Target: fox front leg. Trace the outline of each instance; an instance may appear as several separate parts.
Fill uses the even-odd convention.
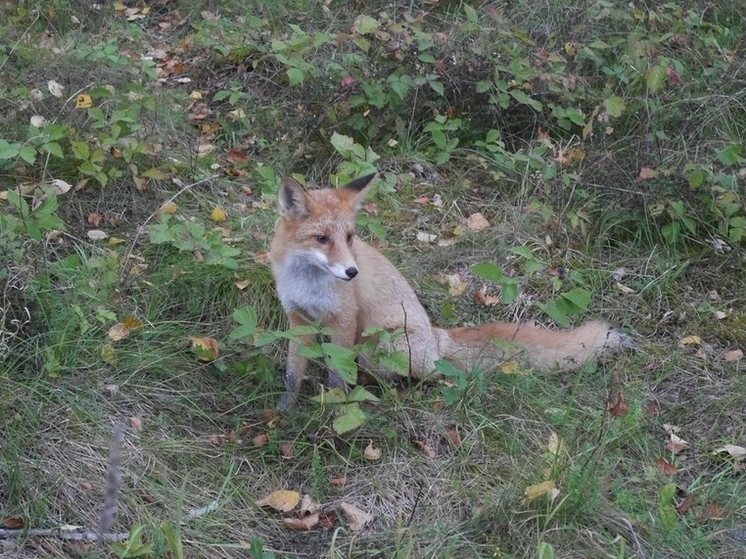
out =
[[[308,358],[298,354],[300,345],[309,345],[313,340],[313,335],[299,336],[297,340],[290,340],[288,348],[288,354],[287,363],[283,378],[285,386],[285,391],[281,397],[277,405],[278,410],[282,411],[286,411],[294,406],[297,401],[300,391],[301,385],[308,363]],[[290,327],[301,325],[307,323],[304,319],[295,315],[289,315]]]
[[[346,321],[336,320],[331,323],[332,332],[330,338],[332,344],[346,348],[351,349],[355,343],[356,329],[356,325],[354,321],[344,320]],[[338,372],[334,368],[330,367],[328,373],[326,385],[329,389],[339,388],[346,392],[347,390],[347,384]]]

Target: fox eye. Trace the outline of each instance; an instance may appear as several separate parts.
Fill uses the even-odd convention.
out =
[[[317,235],[316,234],[315,239],[319,244],[327,244],[329,240],[327,236],[325,235]]]

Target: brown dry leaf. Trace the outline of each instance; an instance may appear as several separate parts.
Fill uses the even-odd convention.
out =
[[[723,355],[723,359],[727,362],[732,362],[737,361],[743,358],[743,350],[738,349],[728,351]]]
[[[321,506],[316,502],[313,499],[310,495],[306,494],[302,498],[300,504],[300,512],[303,514],[314,514],[318,512]]]
[[[194,351],[201,361],[209,362],[215,360],[219,354],[218,344],[215,339],[208,337],[190,337],[189,340]]]
[[[128,418],[128,422],[133,429],[138,432],[142,432],[143,428],[143,425],[142,420],[135,416],[132,416]]]
[[[675,455],[677,455],[689,447],[689,443],[683,439],[672,433],[671,432],[669,442],[665,445],[665,449],[671,452]]]
[[[107,332],[107,336],[110,340],[115,341],[119,341],[129,337],[130,331],[121,321],[111,326]]]
[[[333,486],[338,487],[343,487],[347,484],[348,480],[346,476],[342,476],[342,477],[331,478],[329,483]]]
[[[240,290],[244,290],[251,284],[251,280],[250,279],[246,279],[244,280],[240,280],[235,282],[236,287]]]
[[[676,473],[679,471],[678,468],[666,460],[662,457],[658,457],[655,462],[656,470],[662,475],[671,475]]]
[[[12,530],[20,530],[25,526],[25,522],[23,518],[18,516],[12,516],[8,517],[3,517],[0,523],[4,528]]]
[[[214,222],[218,223],[225,222],[227,218],[227,216],[225,212],[220,206],[216,206],[211,212],[210,217]]]
[[[298,492],[289,490],[279,490],[271,493],[264,498],[256,502],[255,504],[262,507],[267,506],[283,512],[288,512],[296,507],[300,501],[301,497]]]
[[[268,443],[269,441],[269,436],[266,434],[262,434],[258,435],[252,439],[252,444],[256,447],[260,447]]]
[[[702,512],[698,516],[703,519],[721,520],[725,519],[728,515],[729,511],[721,508],[717,502],[712,502],[707,504]]]
[[[429,203],[429,198],[427,197],[419,197],[421,198],[414,199],[412,202],[415,204],[424,205]]]
[[[437,455],[435,449],[423,442],[415,439],[413,444],[417,445],[428,458],[435,458]]]
[[[475,297],[482,305],[487,306],[493,306],[500,300],[496,297],[488,295],[486,291],[487,287],[484,283],[482,287],[479,291],[475,292]]]
[[[319,526],[324,529],[330,529],[335,526],[338,522],[338,515],[337,511],[333,510],[325,510],[320,513],[321,518],[320,519]]]
[[[311,529],[319,523],[319,513],[314,514],[309,514],[299,518],[287,518],[283,519],[283,523],[288,529],[299,531],[306,531]]]
[[[702,345],[702,339],[698,336],[694,335],[690,335],[685,337],[680,340],[679,345],[682,347],[689,345]]]
[[[79,484],[80,489],[84,491],[89,491],[92,489],[92,485],[90,482],[86,481],[80,481]]]
[[[480,213],[478,212],[468,217],[466,223],[468,229],[474,232],[479,232],[489,227],[490,225],[489,221]]]
[[[144,325],[135,317],[131,316],[127,316],[122,319],[123,325],[130,330],[141,328]]]
[[[547,494],[552,501],[559,493],[555,483],[553,480],[548,480],[528,487],[524,490],[525,498],[524,502],[528,503]]]
[[[348,523],[352,532],[360,532],[366,524],[373,520],[373,516],[346,502],[341,502],[340,508]]]
[[[629,403],[625,400],[621,391],[618,391],[615,395],[613,399],[609,403],[609,413],[613,416],[618,417],[622,417],[626,415],[629,411]]]
[[[153,504],[157,502],[157,498],[145,490],[141,489],[134,489],[133,492],[136,495],[143,501],[149,504]]]
[[[446,428],[446,434],[451,442],[456,448],[460,448],[462,441],[458,429],[454,427],[454,428]]]
[[[518,361],[514,360],[511,360],[500,363],[500,367],[502,373],[506,374],[523,375],[527,373],[520,365]]]
[[[235,148],[229,150],[226,154],[226,160],[232,163],[248,163],[249,159],[248,155],[239,149]]]
[[[464,292],[468,286],[467,283],[463,282],[458,274],[446,274],[442,276],[442,280],[447,284],[449,288],[448,291],[450,296],[454,297],[458,296]]]
[[[687,494],[682,501],[678,504],[673,506],[679,515],[683,515],[687,513],[690,509],[691,505],[693,501],[693,494]]]
[[[260,416],[261,421],[266,425],[271,427],[278,423],[280,419],[279,413],[274,409],[269,409],[263,411]]]
[[[90,213],[87,218],[87,224],[93,227],[98,227],[103,217],[101,214],[97,213],[93,212],[95,213]]]
[[[364,451],[364,458],[370,461],[375,461],[380,460],[382,452],[380,448],[374,448],[372,440],[371,439]]]
[[[648,167],[642,167],[639,174],[639,178],[643,180],[645,180],[653,178],[657,176],[659,172]]]
[[[294,455],[293,450],[291,443],[280,443],[278,446],[281,456],[286,459],[292,459]]]

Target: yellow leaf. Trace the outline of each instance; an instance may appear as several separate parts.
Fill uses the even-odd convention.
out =
[[[219,223],[226,221],[227,217],[226,213],[224,211],[220,206],[216,206],[211,213],[210,217],[214,221]]]
[[[86,94],[80,94],[77,96],[75,108],[81,109],[82,108],[90,108],[92,105],[92,100],[90,96]]]
[[[284,512],[288,512],[297,506],[302,496],[298,492],[289,490],[277,490],[255,503],[256,505],[261,507],[268,506],[276,510]]]
[[[502,372],[506,374],[523,375],[525,371],[521,368],[518,362],[514,360],[509,361],[502,362],[500,366]]]
[[[110,364],[115,364],[117,361],[117,359],[114,348],[110,343],[105,343],[101,348],[100,353],[102,358],[105,363]]]
[[[342,501],[340,508],[348,523],[351,531],[356,532],[361,531],[363,527],[373,519],[373,516],[363,511],[352,505]]]
[[[530,486],[525,489],[524,493],[526,497],[525,502],[530,502],[545,495],[549,495],[552,500],[559,493],[553,480],[549,480],[541,483]]]
[[[680,340],[679,344],[680,346],[695,345],[702,345],[702,339],[698,336],[694,335],[690,335]]]
[[[552,432],[548,444],[548,450],[552,455],[557,456],[565,452],[565,447],[564,443],[558,435],[554,432]]]
[[[201,92],[194,90],[189,94],[189,98],[193,99],[194,100],[200,100],[203,98]]]
[[[123,1],[121,0],[116,0],[114,3],[114,7],[115,11],[119,11],[123,12],[126,8]]]
[[[381,456],[381,449],[374,447],[371,439],[369,443],[364,452],[364,458],[370,461],[375,461],[380,460]]]
[[[110,327],[107,333],[108,338],[114,341],[119,341],[124,339],[128,337],[131,331],[123,324],[119,322]]]
[[[218,344],[215,339],[208,337],[190,337],[189,339],[192,345],[192,349],[201,361],[209,362],[215,360],[219,354]]]
[[[163,204],[160,209],[160,212],[167,215],[171,215],[177,212],[178,211],[178,207],[177,206],[173,201],[170,201]]]
[[[251,284],[251,280],[247,279],[243,279],[245,280],[240,280],[235,282],[236,287],[240,290],[244,290],[245,289]]]
[[[135,317],[131,316],[127,316],[122,320],[122,324],[126,327],[131,330],[139,328],[143,326],[142,322]]]

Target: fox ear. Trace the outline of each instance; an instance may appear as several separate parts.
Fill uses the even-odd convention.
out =
[[[290,177],[284,177],[281,181],[278,193],[278,200],[279,212],[281,216],[293,219],[299,219],[307,216],[308,212],[306,194],[304,188],[294,179]]]
[[[347,200],[354,206],[356,212],[361,205],[371,181],[375,178],[376,173],[373,173],[354,180],[342,187],[342,191],[348,194]]]

